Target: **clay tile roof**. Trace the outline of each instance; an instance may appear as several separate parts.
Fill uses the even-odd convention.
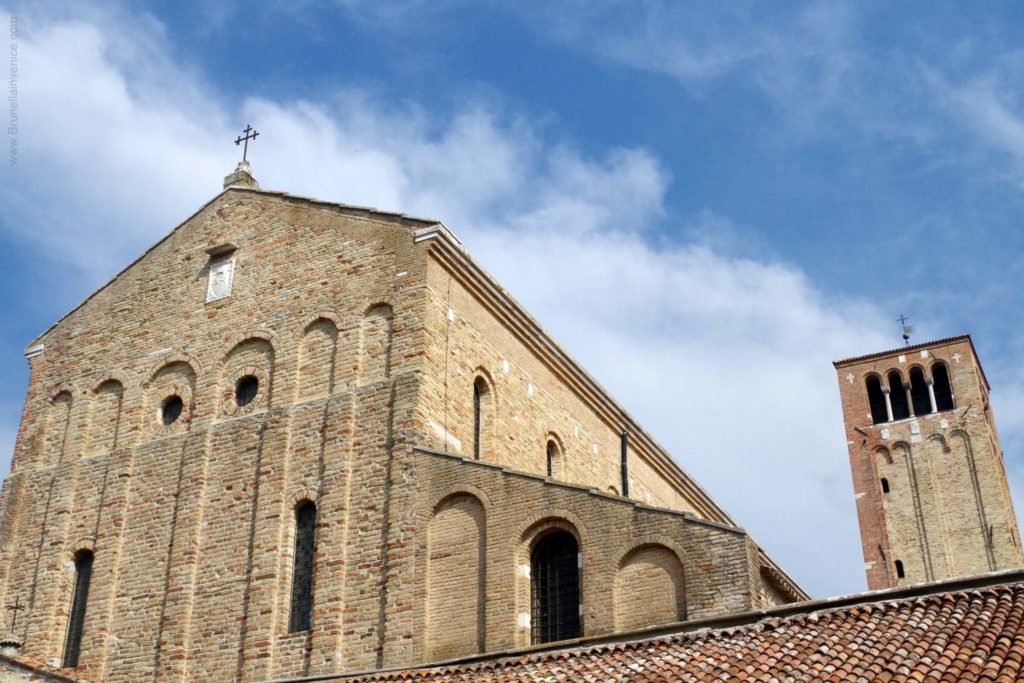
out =
[[[57,669],[43,662],[19,656],[13,656],[0,653],[0,680],[4,681],[13,680],[19,680],[59,683],[87,683],[85,679],[80,678],[66,671]],[[18,674],[22,674],[23,676],[14,677]]]
[[[621,642],[610,642],[506,656],[479,657],[439,666],[321,678],[316,680],[358,683],[389,681],[491,683],[515,681],[543,682],[568,681],[836,681],[918,681],[923,682],[1024,681],[1024,572],[1012,573],[901,590],[880,592],[772,610],[733,628],[699,628],[680,623],[674,633]]]

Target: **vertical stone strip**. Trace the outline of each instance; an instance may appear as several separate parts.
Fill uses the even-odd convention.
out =
[[[274,644],[273,617],[277,593],[276,580],[281,550],[279,543],[280,536],[282,493],[287,456],[289,410],[275,409],[265,416],[258,438],[256,480],[251,500],[252,514],[249,532],[250,542],[246,572],[246,586],[242,617],[240,621],[242,632],[240,646],[238,680],[263,680],[269,677],[273,660],[272,649]]]
[[[111,636],[117,637],[126,625],[114,618],[117,592],[122,572],[123,553],[125,542],[124,532],[134,473],[134,449],[122,449],[112,454],[107,497],[96,541],[97,548],[109,555],[110,575],[106,585],[106,594],[100,595],[96,609],[98,629],[101,635],[95,644],[98,654],[97,677],[102,680],[107,670],[110,657],[110,644]]]

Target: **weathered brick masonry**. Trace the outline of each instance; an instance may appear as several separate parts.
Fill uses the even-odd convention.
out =
[[[31,377],[12,468],[0,496],[0,605],[18,599],[28,608],[17,627],[27,658],[61,662],[79,552],[95,554],[78,673],[90,680],[248,681],[404,665],[527,644],[530,639],[530,551],[552,529],[566,530],[579,540],[583,632],[589,635],[745,610],[806,597],[701,488],[478,267],[440,223],[234,186],[217,197],[30,345]],[[296,507],[305,500],[317,504],[311,629],[289,632]],[[630,498],[621,498],[619,447],[622,430],[630,431]],[[481,461],[474,461],[474,382],[482,387]],[[249,404],[239,405],[240,378],[253,378],[259,388]],[[207,282],[227,257],[229,296],[218,295],[226,281]],[[558,445],[551,478],[547,476],[547,443]],[[168,419],[175,395],[181,399],[181,417]]]
[[[989,386],[969,336],[965,335],[836,362],[869,589],[878,589],[1024,567],[1020,539],[989,397]],[[869,399],[868,382],[875,382],[875,408]]]

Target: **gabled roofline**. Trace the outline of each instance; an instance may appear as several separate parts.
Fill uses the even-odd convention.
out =
[[[507,324],[513,333],[547,365],[549,370],[577,392],[588,406],[614,431],[629,430],[631,451],[644,457],[648,465],[689,494],[705,516],[732,526],[738,526],[732,518],[668,453],[611,395],[608,391],[568,354],[536,320],[459,243],[453,241],[449,231],[432,227],[416,232],[416,242],[430,242],[431,251],[441,264],[482,301],[494,315]]]
[[[237,192],[248,193],[307,203],[327,208],[339,209],[360,214],[390,218],[403,223],[410,223],[409,227],[419,227],[442,224],[440,221],[413,217],[403,213],[382,211],[378,209],[321,200],[277,191],[231,186],[223,190],[201,206],[104,283],[90,294],[77,305],[58,319],[29,343],[22,352],[30,359],[40,354],[42,347],[41,340],[62,322],[84,306],[177,232],[182,227],[229,192]]]
[[[429,242],[431,251],[443,266],[480,299],[497,318],[504,321],[512,332],[545,363],[551,372],[575,390],[585,403],[613,430],[629,430],[631,451],[641,457],[651,469],[662,476],[693,502],[702,515],[730,527],[740,527],[725,510],[635,419],[624,407],[570,355],[549,334],[504,287],[479,264],[442,223],[415,232],[415,243]],[[773,578],[799,598],[806,598],[809,594],[754,540],[758,548],[760,562]]]
[[[966,341],[970,346],[975,363],[979,369],[986,388],[990,390],[990,386],[970,334],[963,334],[934,340],[872,353],[864,355],[846,358],[833,361],[833,366],[837,369],[848,365],[865,361],[904,353],[950,343]]]

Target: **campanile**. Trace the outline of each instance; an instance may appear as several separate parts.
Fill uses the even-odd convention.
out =
[[[989,396],[989,386],[969,334],[833,362],[837,371],[868,585],[872,590],[978,574],[1024,566],[1020,540]]]

